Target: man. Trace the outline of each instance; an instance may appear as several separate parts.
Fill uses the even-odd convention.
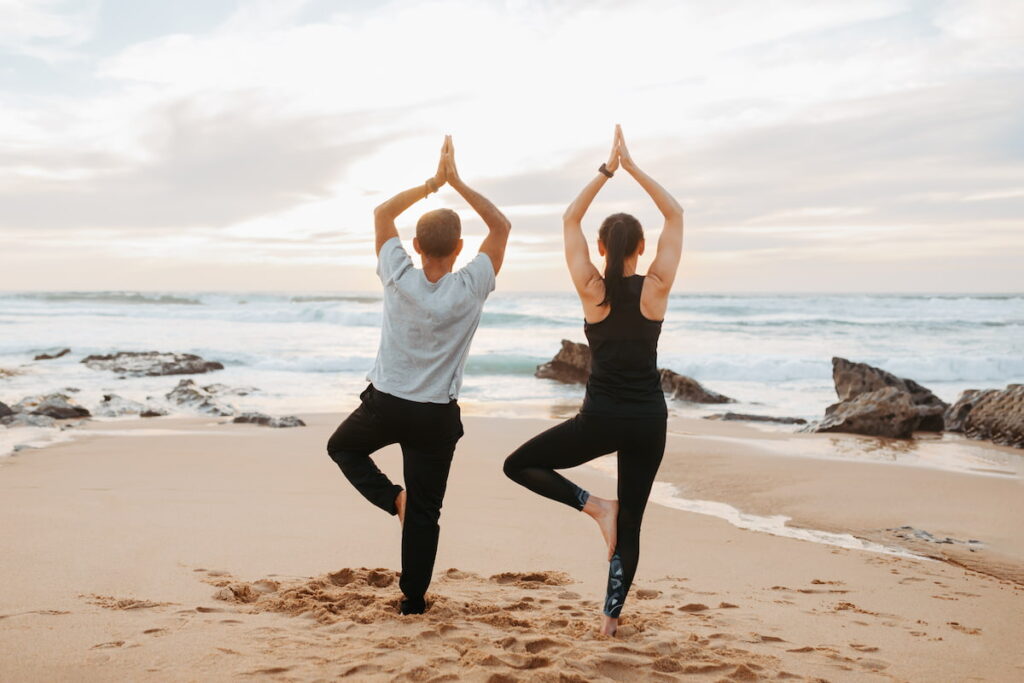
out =
[[[368,376],[370,384],[361,394],[362,403],[337,429],[327,444],[328,453],[363,497],[390,514],[397,514],[402,525],[401,614],[417,614],[425,612],[424,596],[431,579],[439,535],[438,521],[455,446],[463,432],[457,400],[469,347],[479,322],[484,301],[495,286],[495,277],[501,267],[511,225],[505,216],[486,198],[469,188],[457,174],[451,137],[446,135],[436,175],[420,186],[401,192],[374,210],[378,274],[384,286],[382,333],[377,358]],[[399,238],[395,223],[396,216],[448,182],[484,220],[489,232],[474,260],[454,273],[452,267],[463,246],[459,216],[449,208],[427,212],[418,220],[413,247],[421,258],[422,270],[414,267]],[[393,483],[377,467],[369,455],[393,442],[401,445],[406,489]]]

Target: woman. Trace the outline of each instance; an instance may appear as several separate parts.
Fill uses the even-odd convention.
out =
[[[610,567],[601,633],[614,636],[623,604],[637,569],[641,520],[665,446],[667,411],[656,362],[657,344],[681,254],[684,212],[674,198],[632,161],[620,129],[617,125],[610,157],[563,215],[566,261],[584,310],[584,330],[592,351],[592,371],[579,415],[531,439],[505,460],[505,475],[536,493],[585,512],[597,522],[607,543]],[[652,198],[665,219],[656,255],[646,275],[636,274],[637,260],[645,245],[641,226],[633,216],[619,212],[605,219],[598,233],[598,251],[605,259],[604,277],[591,262],[580,222],[592,201],[620,164]],[[606,500],[590,494],[554,471],[574,467],[608,453],[618,452],[618,501]]]

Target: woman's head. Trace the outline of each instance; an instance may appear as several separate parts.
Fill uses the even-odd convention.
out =
[[[606,259],[604,277],[606,294],[600,305],[609,304],[618,293],[623,275],[625,261],[631,257],[643,253],[644,239],[642,227],[638,220],[630,214],[617,213],[609,216],[603,221],[599,229],[598,238],[599,251]]]

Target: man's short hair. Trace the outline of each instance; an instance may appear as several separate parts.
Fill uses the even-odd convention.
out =
[[[443,208],[430,211],[421,216],[416,225],[416,235],[421,251],[426,255],[433,257],[446,257],[454,252],[461,237],[461,224],[458,214],[451,209]]]

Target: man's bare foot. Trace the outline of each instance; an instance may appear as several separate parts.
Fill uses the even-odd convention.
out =
[[[400,525],[404,525],[404,521],[406,505],[406,492],[404,489],[398,493],[395,500],[395,504],[397,511],[397,515],[400,521]]]
[[[582,510],[596,521],[608,546],[608,560],[611,560],[616,545],[617,519],[619,504],[617,500],[609,500],[590,495]]]
[[[601,634],[615,637],[618,624],[618,619],[609,617],[605,615],[602,618]]]

